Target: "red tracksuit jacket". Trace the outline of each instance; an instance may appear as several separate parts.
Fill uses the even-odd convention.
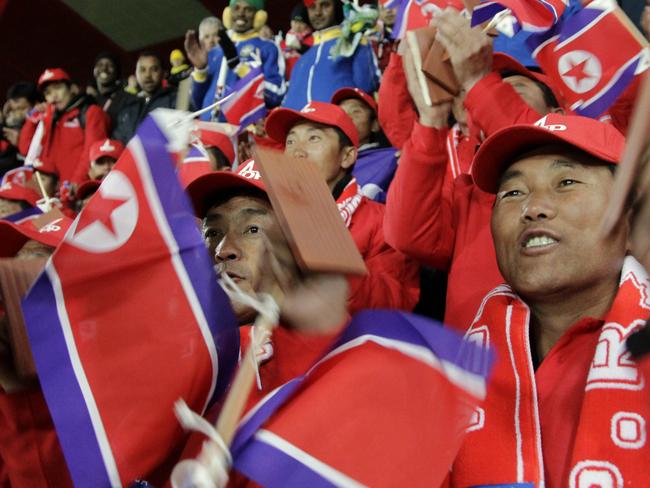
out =
[[[470,174],[463,174],[453,180],[450,173],[446,146],[448,131],[424,127],[416,122],[411,130],[410,139],[405,145],[395,177],[388,191],[385,225],[386,240],[395,248],[429,266],[449,271],[445,318],[445,323],[462,331],[469,327],[484,295],[497,285],[504,281],[498,270],[490,227],[490,221],[494,196],[483,192],[475,186]],[[466,96],[465,102],[471,134],[486,136],[501,128],[515,123],[534,122],[541,117],[520,98],[511,86],[503,82],[498,74],[492,73],[475,85]],[[461,152],[459,156],[467,158],[467,152]],[[469,167],[466,160],[461,166]]]
[[[43,117],[45,125],[45,130],[42,142],[42,151],[39,159],[43,165],[36,168],[44,172],[58,175],[60,182],[64,181],[79,182],[85,179],[89,166],[89,148],[95,142],[105,139],[109,136],[109,120],[107,114],[97,105],[92,104],[87,107],[85,115],[85,128],[83,128],[80,118],[80,109],[78,104],[74,104],[54,122],[55,106],[49,105]],[[40,119],[30,116],[20,132],[19,149],[22,154],[27,154],[31,140]]]
[[[419,264],[415,261],[388,245],[384,236],[383,222],[385,209],[383,205],[363,197],[362,201],[353,215],[349,230],[368,268],[368,275],[361,277],[353,277],[349,278],[350,290],[348,309],[351,315],[363,309],[372,308],[394,308],[411,312],[419,298]]]

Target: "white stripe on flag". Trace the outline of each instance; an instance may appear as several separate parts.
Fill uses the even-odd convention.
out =
[[[295,459],[310,469],[336,486],[346,488],[362,488],[365,486],[330,466],[321,461],[275,434],[265,429],[260,429],[255,435],[256,439],[277,449],[287,455]]]
[[[166,244],[171,255],[171,261],[199,326],[208,349],[212,361],[213,375],[210,391],[201,413],[205,411],[207,405],[215,390],[218,372],[218,361],[216,347],[204,313],[195,291],[179,254],[179,249],[168,222],[153,181],[149,165],[139,136],[135,136],[128,145],[132,151],[143,185],[145,193],[159,230]]]
[[[92,424],[102,457],[112,487],[122,487],[119,472],[101,418],[98,408],[79,357],[66,308],[60,279],[53,265],[48,265],[45,270],[50,280],[55,296],[58,318],[61,325],[73,370],[83,396]]]
[[[343,344],[329,353],[317,363],[314,367],[332,357],[353,348],[358,347],[368,342],[374,342],[383,347],[396,350],[439,371],[458,387],[466,391],[479,399],[484,399],[486,394],[486,381],[481,375],[472,373],[454,364],[439,358],[427,347],[416,345],[406,342],[375,335],[367,334],[356,338]]]

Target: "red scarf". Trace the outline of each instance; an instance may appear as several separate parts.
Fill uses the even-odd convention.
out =
[[[647,486],[650,479],[650,446],[646,438],[647,421],[650,417],[649,387],[624,345],[629,334],[641,327],[650,313],[650,282],[646,273],[634,258],[627,257],[624,264],[618,292],[601,328],[588,375],[571,457],[569,478],[564,486],[576,487],[600,487]],[[452,471],[452,486],[467,486],[518,483],[533,483],[535,487],[544,487],[544,471],[535,375],[531,356],[529,336],[530,310],[507,285],[496,288],[486,296],[468,333],[470,339],[488,343],[496,348],[498,358],[484,405],[475,411],[473,422]]]
[[[336,202],[342,218],[344,220],[346,227],[349,227],[351,223],[353,214],[356,212],[363,199],[363,195],[361,194],[359,186],[354,178],[345,186],[345,187]]]

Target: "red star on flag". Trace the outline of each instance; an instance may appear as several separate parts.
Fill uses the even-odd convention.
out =
[[[117,235],[113,226],[112,217],[113,212],[118,208],[130,200],[126,199],[105,197],[99,190],[94,196],[91,202],[83,211],[80,215],[75,234],[76,235],[95,221],[98,221],[115,236]]]
[[[589,60],[588,58],[576,64],[572,61],[570,61],[571,67],[562,74],[563,77],[571,77],[575,79],[576,86],[579,86],[582,80],[585,79],[592,78],[593,76],[585,71],[585,66]]]

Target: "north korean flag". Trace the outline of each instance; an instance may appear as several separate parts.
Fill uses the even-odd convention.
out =
[[[480,344],[466,341],[455,332],[421,317],[400,312],[373,310],[357,314],[328,354],[304,376],[291,381],[268,396],[243,419],[232,447],[235,469],[264,487],[401,486],[440,486],[461,444],[466,428],[470,426],[474,407],[486,394],[487,376],[492,364],[492,353]]]
[[[464,9],[464,3],[460,0],[401,0],[401,3],[397,6],[397,11],[395,23],[391,36],[395,39],[400,39],[404,37],[407,31],[424,27],[427,27],[430,23],[434,14],[448,7],[454,8],[460,11]]]
[[[165,462],[184,435],[174,415],[173,404],[181,397],[199,413],[224,389],[236,364],[239,345],[236,323],[228,300],[218,285],[211,262],[196,225],[190,203],[178,183],[170,150],[177,146],[167,122],[159,126],[156,111],[143,122],[115,166],[68,231],[62,243],[23,302],[25,320],[38,374],[75,486],[124,486],[139,478],[157,479],[151,472]]]
[[[533,55],[546,74],[553,79],[563,94],[569,108],[580,115],[596,118],[606,111],[637,76],[650,66],[650,51],[645,46],[621,19],[622,12],[619,7],[608,1],[597,0],[591,3],[558,25],[555,30],[543,36],[528,38],[534,48]]]
[[[255,67],[247,75],[239,80],[229,91],[226,95],[233,92],[236,93],[221,105],[221,109],[228,123],[240,126],[240,133],[249,125],[255,122],[266,115],[267,110],[264,100],[264,75],[261,67]]]
[[[482,0],[481,4],[475,7],[472,14],[472,26],[478,25],[488,21],[501,12],[508,8],[517,21],[516,31],[521,29],[531,32],[543,32],[548,30],[558,22],[568,3],[568,0],[500,0],[494,1],[486,0]]]
[[[177,174],[183,188],[187,188],[190,183],[199,177],[209,173],[213,171],[210,158],[204,146],[197,140],[190,148],[187,154],[180,164],[177,169]]]

